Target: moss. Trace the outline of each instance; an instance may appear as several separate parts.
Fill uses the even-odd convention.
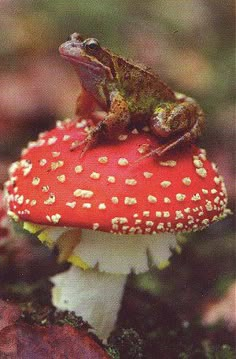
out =
[[[120,355],[118,349],[115,348],[111,346],[110,346],[106,348],[107,353],[109,354],[112,359],[120,359]]]
[[[143,358],[143,341],[140,337],[139,335],[134,329],[130,328],[131,329],[120,329],[114,332],[109,339],[108,343],[110,344],[113,349],[114,347],[117,351],[118,349],[120,359],[139,359]]]

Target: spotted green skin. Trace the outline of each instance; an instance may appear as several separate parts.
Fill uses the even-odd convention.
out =
[[[200,136],[204,121],[204,114],[199,105],[191,98],[175,92],[160,80],[159,76],[146,67],[125,59],[100,46],[96,39],[83,39],[78,33],[71,35],[71,39],[60,46],[60,54],[73,65],[80,79],[82,90],[77,100],[76,114],[80,117],[94,118],[96,125],[92,127],[85,141],[84,151],[103,138],[115,139],[131,124],[134,128],[140,124],[149,126],[151,130],[155,135],[167,140],[161,148],[155,149],[149,153],[161,155],[182,143],[191,141]],[[95,109],[95,103],[104,111],[104,116],[99,118]],[[82,143],[75,143],[73,149],[77,148]],[[91,42],[93,46],[90,48]]]

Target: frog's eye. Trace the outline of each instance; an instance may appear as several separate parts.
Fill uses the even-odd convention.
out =
[[[100,47],[99,43],[96,39],[92,38],[90,39],[88,39],[84,41],[84,43],[85,49],[93,52],[99,49]]]

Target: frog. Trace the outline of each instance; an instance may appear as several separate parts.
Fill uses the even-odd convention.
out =
[[[122,133],[129,128],[133,128],[144,125],[156,136],[160,139],[160,145],[156,148],[151,148],[145,156],[157,155],[162,156],[167,152],[182,144],[194,142],[201,134],[205,121],[204,113],[199,104],[192,98],[171,89],[165,82],[161,80],[159,75],[146,66],[124,58],[101,46],[96,38],[84,38],[78,33],[73,33],[68,40],[59,47],[60,55],[72,64],[79,78],[81,90],[76,102],[76,118],[83,118],[92,119],[93,125],[89,127],[86,138],[82,141],[74,141],[71,146],[71,152],[83,145],[81,156],[90,148],[103,140],[117,140]]]

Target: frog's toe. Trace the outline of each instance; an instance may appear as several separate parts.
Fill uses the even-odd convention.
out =
[[[72,143],[70,147],[70,151],[74,151],[80,147],[81,146],[85,144],[86,139],[82,141],[80,141],[76,140]]]

